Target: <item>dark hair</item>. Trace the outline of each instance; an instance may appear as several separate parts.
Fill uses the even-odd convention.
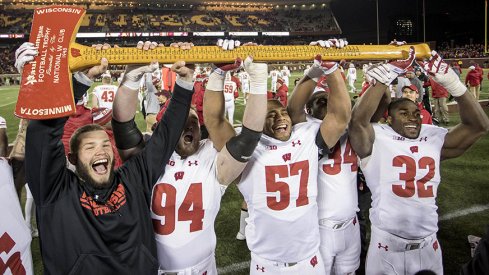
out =
[[[388,106],[388,115],[391,116],[394,111],[395,110],[399,108],[399,106],[406,102],[407,102],[417,105],[413,101],[407,98],[399,98],[391,102]]]
[[[326,95],[328,94],[324,91],[319,91],[312,94],[312,95],[307,102],[305,107],[308,113],[308,114],[313,115],[310,112],[311,108],[312,109],[314,101],[326,94]],[[328,100],[327,96],[326,99],[327,100]]]
[[[88,124],[77,129],[73,134],[70,139],[70,152],[73,154],[77,154],[78,152],[79,147],[80,143],[80,135],[81,135],[88,132],[97,131],[105,131],[105,129],[103,126],[96,124]]]

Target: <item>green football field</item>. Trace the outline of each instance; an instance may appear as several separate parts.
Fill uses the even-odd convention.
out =
[[[442,246],[445,274],[458,274],[461,265],[470,259],[470,249],[466,239],[469,234],[480,236],[484,234],[486,228],[489,224],[489,161],[489,136],[485,136],[460,158],[443,162],[442,167],[442,181],[438,194],[438,202],[440,219],[438,236]],[[246,243],[235,239],[239,226],[240,207],[242,198],[235,185],[231,185],[222,199],[221,210],[216,221],[217,243],[216,256],[220,274],[249,274],[248,267],[248,262],[250,258]],[[0,87],[0,115],[7,120],[9,141],[13,142],[17,130],[18,120],[13,114],[18,91],[18,85],[8,87]],[[42,274],[42,265],[39,247],[38,239],[34,239],[32,243],[33,257],[36,274]],[[244,109],[243,102],[239,97],[236,107],[235,122],[240,123]],[[489,95],[489,83],[485,79],[481,99],[487,99]],[[458,114],[452,113],[450,117],[451,121],[449,128],[458,122]],[[301,76],[302,72],[292,74],[290,92],[293,88],[293,80]],[[137,114],[136,118],[139,126],[143,128],[144,124],[141,114]],[[357,87],[360,88],[360,81],[357,81]],[[360,80],[362,72],[358,70]],[[487,106],[484,110],[489,113]]]

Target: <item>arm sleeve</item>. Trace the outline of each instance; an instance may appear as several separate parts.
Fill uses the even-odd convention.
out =
[[[63,129],[67,118],[47,120],[33,120],[29,122],[26,135],[25,156],[25,166],[26,180],[37,205],[42,206],[49,203],[56,198],[66,175],[66,158],[63,145],[61,141],[61,137],[63,133]]]
[[[151,138],[147,143],[141,154],[136,157],[129,160],[128,163],[131,166],[135,165],[142,168],[138,170],[145,175],[136,175],[139,173],[133,173],[132,169],[138,169],[132,167],[125,170],[134,177],[131,181],[139,184],[143,184],[143,188],[150,194],[152,188],[162,173],[165,165],[173,153],[179,140],[187,119],[190,107],[193,91],[182,87],[177,81],[173,94],[167,109]]]

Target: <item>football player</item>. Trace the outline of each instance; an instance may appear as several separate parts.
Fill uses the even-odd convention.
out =
[[[250,274],[316,274],[324,274],[324,267],[319,249],[319,227],[317,221],[317,177],[318,153],[320,148],[328,150],[334,146],[345,129],[349,120],[351,104],[346,87],[335,62],[329,67],[323,67],[321,72],[329,75],[328,83],[332,90],[328,105],[331,115],[322,120],[306,121],[296,113],[290,112],[277,100],[268,100],[266,120],[263,126],[263,135],[248,164],[242,174],[238,187],[248,205],[249,213],[248,224],[246,228],[246,241],[251,253]],[[219,128],[209,128],[210,136],[219,134]],[[263,74],[250,74],[251,78],[263,78]],[[266,92],[266,84],[256,88]]]
[[[213,127],[217,123],[222,132],[217,136],[213,136],[209,139],[201,140],[199,123],[196,111],[191,109],[185,126],[182,132],[175,151],[165,166],[161,168],[161,176],[153,187],[151,205],[151,210],[161,274],[217,274],[214,252],[216,244],[214,224],[220,205],[221,198],[226,188],[243,170],[260,137],[266,111],[266,95],[251,92],[249,102],[252,109],[246,107],[243,122],[243,130],[236,136],[231,124],[221,116],[213,118],[214,114],[220,114],[224,106],[223,93],[226,73],[239,68],[241,60],[232,64],[223,66],[211,72],[204,96],[204,117],[206,125]],[[117,104],[117,114],[125,119],[133,117],[135,109],[132,114]],[[245,68],[249,73],[256,69],[254,64],[248,58],[245,62]],[[130,102],[138,96],[134,93],[123,102]],[[127,149],[123,141],[117,145]],[[252,78],[251,83],[257,85]],[[177,84],[182,82],[177,78]],[[129,157],[132,153],[123,155]],[[266,77],[266,63],[264,69]]]
[[[325,274],[353,274],[358,269],[360,262],[360,231],[356,216],[358,210],[357,191],[357,173],[358,167],[356,153],[352,150],[346,130],[341,136],[338,142],[331,148],[331,152],[321,152],[318,165],[318,197],[317,197],[320,239],[320,249],[325,268]],[[304,77],[297,85],[289,101],[288,110],[294,110],[294,113],[301,114],[303,120],[322,119],[329,115],[328,102],[330,92],[321,91],[313,92],[317,86],[314,75],[315,71],[322,67],[317,65],[310,68],[309,75]],[[324,66],[331,66],[331,64],[316,59],[315,63]],[[327,81],[328,76],[319,78]]]
[[[483,135],[489,130],[489,120],[483,110],[456,75],[434,50],[430,59],[425,68],[428,73],[454,96],[459,106],[461,123],[449,130],[439,127],[421,123],[420,111],[416,103],[409,99],[400,99],[389,104],[387,124],[371,123],[371,119],[382,99],[386,100],[390,98],[386,93],[386,87],[412,64],[415,55],[413,46],[410,48],[409,59],[374,65],[366,71],[371,85],[355,106],[349,128],[349,138],[353,148],[361,160],[360,165],[372,194],[372,208],[370,212],[370,220],[372,224],[371,239],[367,257],[366,274],[412,274],[426,269],[442,275],[443,271],[441,248],[436,235],[438,218],[436,202],[437,191],[440,180],[440,161],[460,156]]]

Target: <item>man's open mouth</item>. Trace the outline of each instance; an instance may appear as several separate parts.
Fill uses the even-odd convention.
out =
[[[107,173],[108,169],[109,160],[107,159],[98,159],[100,160],[96,160],[92,165],[93,170],[97,173],[95,174],[103,175]]]

